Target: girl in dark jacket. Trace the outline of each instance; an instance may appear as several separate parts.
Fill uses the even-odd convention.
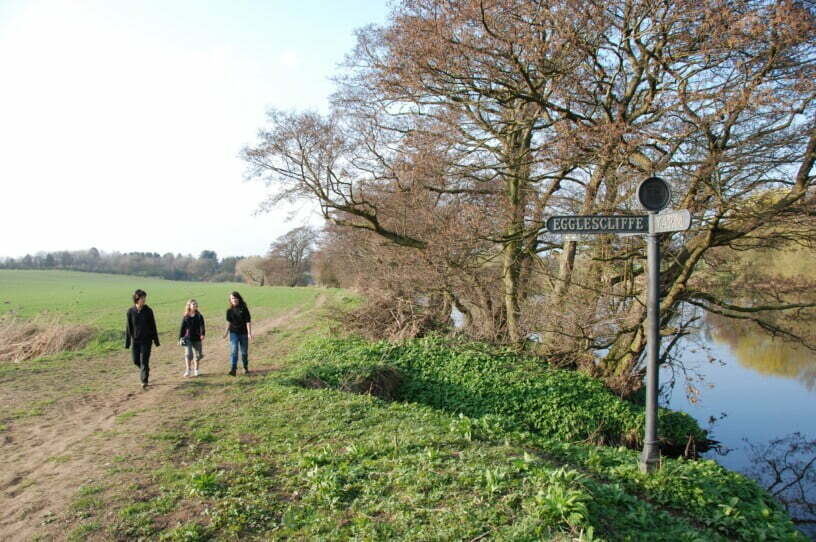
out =
[[[143,389],[147,389],[150,369],[149,364],[152,342],[158,348],[159,341],[155,319],[152,309],[145,304],[147,295],[145,291],[137,289],[132,296],[134,304],[126,313],[126,339],[125,348],[132,348],[132,358],[135,365],[140,368],[140,377]]]
[[[203,316],[198,310],[198,302],[194,299],[190,299],[187,303],[181,325],[179,336],[179,341],[181,345],[185,347],[185,359],[186,367],[183,377],[199,376],[199,362],[203,357],[202,343],[205,337],[205,324]]]
[[[228,323],[224,336],[225,337],[229,334],[231,346],[231,369],[229,373],[231,376],[235,376],[237,371],[237,363],[239,348],[240,350],[245,375],[249,373],[248,368],[248,343],[252,339],[251,324],[251,317],[249,309],[240,294],[236,291],[231,293],[229,298],[230,306],[227,311],[226,318]]]

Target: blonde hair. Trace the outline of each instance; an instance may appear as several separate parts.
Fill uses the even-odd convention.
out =
[[[189,299],[186,304],[184,315],[187,316],[192,316],[194,313],[191,308],[192,304],[196,304],[197,307],[198,303],[195,299]],[[197,313],[197,308],[196,311]]]

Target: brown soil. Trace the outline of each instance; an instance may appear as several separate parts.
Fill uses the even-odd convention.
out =
[[[226,374],[229,369],[229,342],[219,336],[206,338],[200,378],[184,378],[183,350],[168,336],[161,337],[162,346],[152,350],[150,388],[142,391],[136,367],[125,350],[110,356],[44,364],[42,368],[30,367],[0,376],[0,426],[5,425],[5,430],[0,429],[0,540],[64,540],[76,518],[71,506],[83,486],[104,486],[107,473],[120,466],[137,480],[140,468],[154,467],[156,440],[148,438],[170,424],[191,421],[197,409],[222,402],[231,386],[245,376],[231,377]],[[275,330],[286,326],[295,314],[290,313],[257,324],[254,330],[255,346],[250,346],[250,377],[261,375],[277,368],[268,357],[275,341],[270,340]],[[117,474],[117,482],[128,479]]]

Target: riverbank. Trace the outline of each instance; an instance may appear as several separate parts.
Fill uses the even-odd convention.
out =
[[[142,445],[106,463],[106,474],[80,487],[68,509],[74,514],[57,520],[75,539],[246,540],[554,540],[559,541],[622,540],[802,540],[783,510],[757,484],[710,461],[663,460],[660,471],[648,477],[637,470],[637,452],[625,448],[568,442],[518,429],[497,415],[467,416],[412,402],[379,399],[360,387],[357,393],[301,386],[312,362],[328,368],[341,359],[337,341],[314,341],[315,314],[292,315],[267,329],[255,347],[262,360],[255,376],[234,379],[224,376],[181,380],[174,391],[189,399],[189,409],[173,409],[174,415],[157,419],[159,408],[120,413],[123,434],[133,422],[153,420],[155,424],[142,438]]]

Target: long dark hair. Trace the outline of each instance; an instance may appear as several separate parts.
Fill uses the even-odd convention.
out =
[[[247,308],[247,306],[244,300],[240,294],[236,291],[232,291],[230,295],[234,297],[238,300],[238,304],[236,308],[241,310],[242,311]],[[233,308],[232,304],[230,302],[229,309]]]

